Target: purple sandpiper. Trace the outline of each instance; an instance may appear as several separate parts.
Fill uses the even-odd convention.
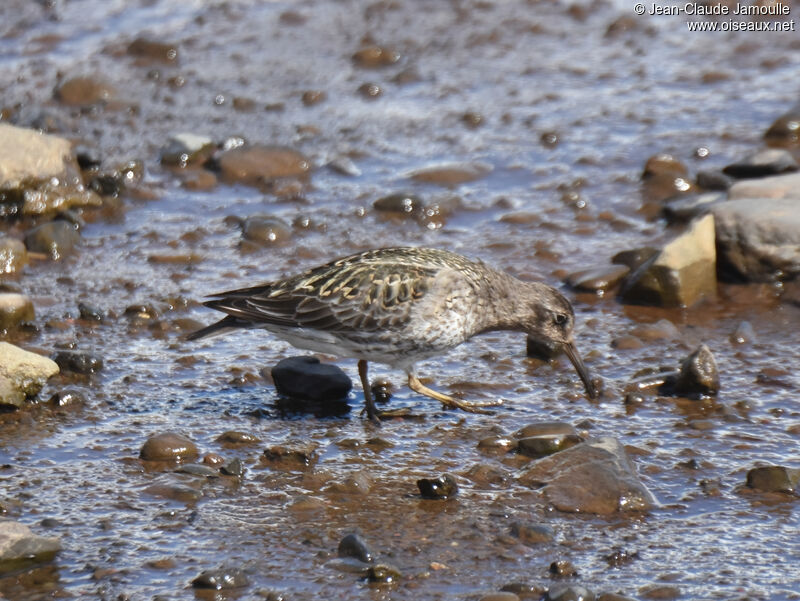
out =
[[[480,333],[504,330],[525,332],[529,337],[562,348],[576,369],[589,397],[594,398],[599,394],[573,342],[574,311],[569,301],[554,288],[543,283],[521,281],[485,264],[448,251],[428,248],[400,247],[371,250],[341,258],[291,277],[251,287],[216,294],[204,305],[227,314],[225,318],[188,336],[191,340],[237,328],[263,328],[298,348],[357,360],[368,417],[375,422],[388,412],[378,412],[372,397],[367,372],[369,360],[405,370],[411,390],[441,402],[446,407],[477,413],[490,413],[484,408],[498,403],[469,403],[428,388],[419,381],[414,367],[417,362],[446,352]]]

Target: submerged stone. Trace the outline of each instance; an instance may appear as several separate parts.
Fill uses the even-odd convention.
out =
[[[454,477],[449,474],[445,474],[435,479],[424,478],[417,480],[417,485],[420,491],[421,496],[426,499],[447,499],[456,496],[458,492],[458,485]]]

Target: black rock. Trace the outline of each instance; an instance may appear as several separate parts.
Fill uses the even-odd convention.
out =
[[[719,374],[715,360],[709,348],[704,344],[699,347],[685,359],[681,366],[680,372],[675,383],[675,391],[682,394],[717,395],[720,385]]]
[[[336,401],[345,398],[352,388],[352,381],[337,365],[321,363],[318,358],[310,356],[301,356],[288,358],[281,361],[270,371],[277,391],[282,396],[317,402],[326,401]]]
[[[103,368],[103,360],[95,355],[78,351],[68,350],[58,350],[52,357],[62,371],[68,371],[80,374],[92,374],[99,371]]]
[[[733,182],[731,178],[719,171],[699,171],[696,176],[696,185],[704,189],[711,191],[727,191],[731,186]]]
[[[727,175],[737,178],[756,178],[796,171],[798,170],[798,165],[792,154],[788,151],[783,149],[765,149],[739,162],[728,165],[722,171]]]
[[[351,557],[366,563],[372,563],[374,560],[374,555],[367,546],[361,537],[356,534],[351,533],[343,537],[339,543],[337,550],[338,556],[342,558],[347,557]]]
[[[94,321],[99,322],[103,320],[104,316],[101,310],[91,305],[82,302],[78,304],[79,314],[81,319],[88,321]]]
[[[555,359],[563,353],[563,345],[537,339],[528,335],[526,345],[526,356],[545,361],[550,361]]]
[[[245,574],[241,569],[234,568],[232,569],[221,569],[204,571],[192,581],[192,586],[196,588],[220,590],[228,589],[241,588],[247,586],[249,582]]]
[[[449,474],[444,474],[438,478],[432,479],[425,478],[417,480],[417,485],[423,498],[430,499],[447,499],[456,496],[458,490],[458,486],[454,477]]]

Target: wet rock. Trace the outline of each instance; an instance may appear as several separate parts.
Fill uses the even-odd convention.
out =
[[[198,502],[203,496],[202,491],[190,485],[176,482],[157,482],[145,488],[144,493],[151,496],[187,504],[193,504]]]
[[[783,199],[746,199],[734,200],[715,206],[712,210],[715,219],[717,247],[721,274],[728,279],[750,281],[772,281],[776,279],[791,279],[800,275],[800,197]],[[796,183],[800,187],[800,178]]]
[[[698,171],[695,178],[695,181],[698,187],[711,191],[718,191],[725,192],[732,186],[733,182],[731,178],[719,171]]]
[[[399,569],[391,565],[382,563],[372,565],[368,568],[366,577],[369,582],[379,584],[390,584],[398,580],[403,576]]]
[[[628,273],[630,270],[626,265],[613,265],[586,269],[571,273],[565,280],[568,285],[576,290],[601,293],[617,286]]]
[[[27,250],[24,244],[19,240],[12,238],[0,236],[0,274],[12,274],[20,272],[28,262]]]
[[[662,208],[662,212],[667,221],[672,224],[688,222],[707,213],[716,205],[727,201],[726,195],[721,193],[712,192],[708,193],[684,196],[667,202]]]
[[[187,437],[178,433],[168,432],[164,432],[149,437],[143,446],[140,451],[140,458],[149,461],[182,461],[195,459],[198,455],[198,447]]]
[[[526,456],[538,458],[562,451],[583,442],[583,438],[575,434],[545,434],[518,439],[518,452]]]
[[[309,90],[302,93],[301,100],[305,106],[312,106],[318,104],[322,102],[326,99],[326,95],[324,91],[316,90]]]
[[[659,154],[649,158],[646,162],[642,176],[643,184],[643,191],[645,198],[659,202],[676,195],[688,193],[694,188],[688,178],[688,170],[683,163],[671,155],[667,154]]]
[[[242,183],[250,185],[255,185],[273,181],[282,178],[306,178],[311,172],[311,163],[308,158],[293,149],[276,146],[253,145],[251,146],[241,146],[224,151],[218,155],[218,162],[223,178],[230,183]]]
[[[246,218],[242,224],[242,235],[245,240],[255,243],[261,246],[271,246],[285,243],[291,238],[292,234],[291,226],[282,220],[278,218],[265,215],[257,215]]]
[[[310,356],[284,358],[272,369],[271,374],[278,394],[288,397],[317,402],[341,400],[346,397],[352,387],[352,381],[342,369],[335,365],[320,362],[318,358]]]
[[[786,145],[797,144],[800,140],[800,107],[795,107],[777,119],[769,128],[765,134],[765,138],[769,141]]]
[[[565,560],[558,560],[551,563],[549,567],[549,571],[551,575],[562,578],[578,576],[578,571],[572,562]]]
[[[596,597],[594,593],[584,587],[577,585],[558,585],[550,588],[541,601],[594,601]]]
[[[686,165],[672,155],[666,153],[662,153],[649,157],[646,162],[642,175],[642,179],[659,176],[688,177],[688,170]]]
[[[791,172],[798,170],[798,164],[790,152],[783,149],[765,149],[738,162],[728,165],[723,169],[723,173],[732,177],[741,179],[750,178],[757,178]]]
[[[194,588],[220,590],[224,590],[242,588],[249,585],[249,581],[246,575],[241,569],[235,568],[223,568],[220,569],[204,571],[193,580],[191,584]]]
[[[340,156],[331,160],[327,165],[332,170],[339,174],[351,177],[358,177],[363,173],[353,161],[353,160],[346,156]]]
[[[6,293],[0,292],[0,331],[7,330],[24,323],[29,323],[33,321],[35,316],[34,307],[30,298],[22,294],[7,292]]]
[[[112,99],[116,94],[115,89],[109,84],[101,80],[88,76],[83,77],[74,77],[64,82],[56,89],[55,94],[57,100],[63,104],[71,106],[87,106],[106,102]]]
[[[96,322],[103,322],[104,316],[102,310],[92,305],[82,302],[78,304],[79,315],[82,320]]]
[[[714,217],[709,214],[691,223],[687,231],[668,243],[661,251],[630,274],[622,288],[621,295],[624,301],[633,304],[648,304],[667,307],[687,307],[694,304],[703,297],[714,296],[716,292],[716,256],[714,230]]]
[[[241,460],[238,458],[234,458],[221,465],[219,469],[221,474],[228,476],[238,477],[242,477],[244,474],[244,467]]]
[[[481,179],[487,175],[492,171],[492,166],[486,163],[451,163],[447,164],[435,165],[414,171],[408,176],[414,181],[438,185],[446,187],[455,187],[461,184]]]
[[[327,493],[351,495],[364,495],[368,493],[372,486],[372,479],[366,472],[360,471],[344,477],[344,480],[331,482],[325,489]]]
[[[644,599],[650,599],[664,601],[668,601],[679,598],[681,595],[680,589],[674,585],[652,584],[641,587],[638,591],[639,596]]]
[[[637,601],[636,599],[615,593],[602,593],[598,598],[597,596],[597,601]]]
[[[535,488],[543,487],[543,493],[548,502],[560,511],[588,513],[604,515],[628,511],[646,511],[657,503],[654,497],[639,479],[634,467],[620,442],[613,438],[605,437],[589,440],[564,451],[539,460],[532,466],[523,470],[518,479],[521,484]]]
[[[230,430],[223,433],[215,439],[218,442],[227,445],[249,445],[258,443],[261,440],[256,436],[250,433]]]
[[[72,390],[63,390],[65,391],[60,391],[52,395],[48,401],[49,404],[55,407],[79,407],[85,405],[86,401],[84,397],[80,392]]]
[[[21,523],[9,520],[0,520],[0,574],[8,570],[3,568],[18,569],[21,562],[28,562],[37,563],[50,561],[61,548],[61,544],[58,538],[52,537],[42,537],[33,533],[28,526]]]
[[[474,129],[479,127],[484,124],[485,120],[484,116],[480,113],[471,111],[464,113],[461,117],[461,121],[467,126]]]
[[[373,208],[377,211],[385,213],[390,213],[417,218],[422,215],[425,206],[421,198],[414,194],[401,192],[378,198],[373,204]]]
[[[551,361],[559,357],[563,352],[563,347],[561,344],[553,343],[549,341],[528,336],[526,340],[526,356],[545,361]]]
[[[763,466],[754,468],[748,471],[746,483],[748,487],[754,489],[764,492],[780,492],[800,495],[800,469],[793,469],[782,466]]]
[[[650,247],[642,247],[644,248],[633,249],[621,251],[613,256],[611,262],[616,265],[625,265],[632,271],[637,269],[646,262],[658,254],[659,249]]]
[[[500,590],[504,592],[510,592],[515,594],[521,599],[533,599],[538,600],[542,598],[546,590],[544,587],[523,582],[512,582],[502,586]]]
[[[666,339],[675,340],[680,338],[680,333],[676,326],[670,321],[666,319],[661,319],[656,322],[651,324],[642,324],[632,329],[631,334],[642,340],[652,341],[655,340],[662,340]]]
[[[103,359],[93,354],[72,350],[59,350],[51,357],[59,366],[62,372],[70,372],[87,375],[95,373],[103,369]]]
[[[50,359],[37,354],[29,352],[6,342],[0,342],[0,406],[22,406],[26,398],[37,395],[47,379],[59,372],[58,365]]]
[[[675,391],[681,394],[716,395],[720,386],[718,369],[713,355],[707,346],[704,344],[699,347],[684,360],[681,366],[680,372],[675,383]]]
[[[518,439],[544,435],[577,435],[577,431],[573,425],[567,422],[549,421],[536,422],[526,425],[514,433],[514,437]]]
[[[153,61],[168,63],[173,63],[177,61],[178,57],[178,45],[161,41],[157,41],[142,37],[138,37],[129,44],[127,48],[127,54],[133,56]]]
[[[421,496],[426,499],[447,499],[456,496],[458,492],[458,486],[454,477],[449,474],[444,474],[438,478],[432,479],[424,478],[417,480],[417,485],[420,491]]]
[[[264,459],[274,466],[289,468],[299,467],[304,469],[315,464],[318,459],[317,445],[314,443],[307,443],[295,445],[274,445],[264,451]]]
[[[209,137],[188,133],[180,133],[171,137],[167,144],[161,151],[161,160],[162,164],[171,166],[184,167],[191,164],[197,164],[202,163],[209,159],[213,153],[215,146],[213,140]]]
[[[552,529],[545,525],[533,524],[533,525],[516,522],[511,525],[511,535],[519,539],[523,543],[531,545],[548,543],[554,541],[554,533]]]
[[[618,568],[628,564],[633,561],[640,558],[638,552],[631,552],[624,549],[617,548],[603,558],[610,567]]]
[[[374,100],[378,98],[383,94],[383,90],[379,84],[368,82],[361,85],[357,90],[360,96],[365,99],[370,100]]]
[[[378,68],[396,64],[400,58],[400,54],[392,49],[376,45],[370,45],[362,48],[355,52],[352,58],[356,66],[364,68]]]
[[[752,344],[758,340],[751,324],[746,321],[742,321],[736,328],[729,338],[732,343],[738,345]]]
[[[211,467],[200,464],[186,464],[180,466],[174,470],[177,473],[183,473],[204,478],[215,478],[219,477],[219,472]]]
[[[487,452],[495,452],[504,453],[516,450],[517,446],[517,442],[515,439],[505,436],[491,436],[483,438],[479,441],[477,447],[481,450]]]
[[[360,536],[354,533],[350,533],[343,537],[340,541],[337,548],[337,553],[340,558],[351,557],[366,563],[373,563],[375,556]]]
[[[490,489],[494,487],[507,488],[509,479],[507,471],[494,465],[482,463],[478,463],[471,466],[464,475],[467,478],[479,489]]]
[[[734,183],[729,190],[729,200],[745,200],[759,209],[763,199],[800,199],[800,172],[754,179],[745,180]]]
[[[515,593],[504,591],[499,592],[491,593],[481,596],[479,601],[520,601],[520,597]]]
[[[28,232],[25,237],[25,243],[28,251],[40,253],[49,255],[54,260],[58,260],[72,253],[75,247],[81,240],[80,234],[74,226],[64,221],[53,221],[36,227]]]

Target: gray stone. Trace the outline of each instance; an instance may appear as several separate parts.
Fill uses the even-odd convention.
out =
[[[196,588],[218,590],[224,590],[242,588],[249,585],[249,580],[246,575],[241,569],[235,568],[225,569],[221,569],[204,571],[192,581],[192,586]]]
[[[576,290],[601,293],[618,285],[631,269],[624,265],[611,265],[606,266],[590,268],[571,273],[565,280],[568,285]]]
[[[715,205],[727,201],[726,195],[718,192],[710,192],[708,193],[698,194],[681,197],[669,202],[662,208],[662,212],[666,219],[671,223],[684,223],[696,218],[707,213]]]
[[[12,328],[24,323],[33,321],[35,313],[33,304],[30,298],[22,294],[9,292],[7,293],[0,293],[0,331]]]
[[[727,175],[737,178],[757,178],[791,172],[798,170],[798,165],[792,154],[784,149],[765,149],[738,162],[726,166],[722,171]]]
[[[518,476],[519,483],[532,488],[541,488],[545,499],[559,511],[589,513],[603,515],[629,511],[645,511],[658,504],[656,499],[640,480],[621,443],[612,437],[603,437],[589,440],[563,451],[536,461],[533,466],[524,469]]]
[[[9,520],[0,520],[0,573],[4,573],[3,564],[13,569],[19,566],[13,563],[25,561],[36,562],[48,561],[62,548],[59,539],[54,537],[42,537],[33,533],[28,526],[21,523]]]
[[[717,248],[719,255],[720,275],[728,279],[750,281],[772,281],[776,279],[791,279],[800,275],[800,197],[779,199],[761,198],[738,199],[715,206],[712,211],[715,218]],[[800,194],[800,173],[796,181]]]
[[[543,598],[544,601],[595,601],[595,594],[591,591],[582,586],[570,584],[568,585],[555,585],[549,589]]]
[[[370,563],[374,561],[375,557],[374,553],[369,549],[367,545],[359,535],[352,533],[344,536],[338,544],[337,553],[339,557],[352,557],[366,563]]]
[[[4,237],[0,237],[0,274],[12,274],[21,271],[28,261],[27,250],[23,242],[14,238]]]
[[[683,361],[679,374],[675,383],[675,391],[681,394],[717,395],[720,386],[719,373],[713,354],[706,345],[702,344]]]
[[[793,469],[781,466],[761,466],[749,470],[747,474],[747,487],[766,492],[779,492],[800,494],[800,469]]]
[[[697,186],[706,190],[715,191],[727,191],[733,183],[732,179],[723,173],[718,171],[698,171],[696,175],[696,182]]]
[[[707,215],[692,222],[686,231],[664,246],[662,250],[635,270],[626,280],[621,292],[623,301],[634,304],[645,304],[668,307],[688,307],[705,297],[713,297],[716,293],[716,253],[714,239],[714,215]]]
[[[739,181],[732,185],[729,191],[729,200],[750,199],[776,199],[785,198],[800,199],[800,173],[789,174]]]
[[[45,223],[29,231],[25,237],[25,243],[29,251],[46,254],[55,260],[59,259],[73,252],[74,248],[80,241],[80,234],[73,224],[63,221]]]
[[[47,379],[60,371],[57,364],[49,358],[27,351],[6,342],[0,342],[0,405],[21,407],[26,397],[37,395]]]

